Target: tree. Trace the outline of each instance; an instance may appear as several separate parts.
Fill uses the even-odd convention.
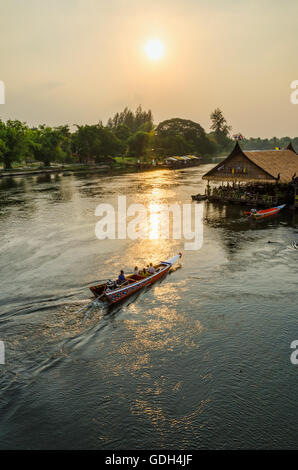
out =
[[[174,149],[176,145],[183,153],[188,152],[192,152],[202,154],[210,154],[214,152],[214,146],[207,136],[201,125],[193,121],[179,118],[174,118],[161,122],[156,129],[156,133],[157,147],[164,149],[166,155],[169,155]],[[173,153],[177,155],[177,152]]]
[[[27,150],[27,143],[26,134],[27,128],[26,124],[18,120],[9,120],[5,123],[0,120],[0,157],[4,164],[5,169],[11,169],[12,162],[19,161],[23,157]]]
[[[73,159],[71,149],[71,133],[68,125],[64,125],[54,128],[59,132],[60,138],[60,140],[59,144],[61,152],[62,161],[70,163]]]
[[[50,166],[51,162],[62,162],[71,160],[71,150],[70,143],[71,135],[68,126],[59,126],[54,128],[44,125],[42,125],[37,128],[28,129],[27,140],[28,146],[36,161],[43,162],[45,166]]]
[[[123,153],[125,147],[123,144],[109,128],[105,127],[100,123],[95,125],[77,125],[77,130],[72,137],[72,148],[79,156],[81,162],[87,163],[91,158],[97,162],[100,162],[108,157],[118,153]]]
[[[98,131],[99,138],[101,142],[101,146],[99,152],[96,156],[97,161],[101,159],[101,157],[107,157],[112,156],[119,153],[122,154],[125,147],[113,132],[107,128],[103,127],[104,126],[99,126]]]
[[[76,125],[77,131],[73,134],[72,139],[72,146],[74,151],[79,155],[79,159],[81,163],[88,163],[89,159],[96,156],[100,155],[101,141],[97,131],[99,126],[95,125]]]
[[[130,130],[127,125],[120,125],[113,130],[113,131],[117,138],[123,142],[127,142],[128,138],[132,135]]]
[[[135,113],[127,107],[121,112],[115,114],[113,118],[109,118],[107,123],[107,127],[114,131],[121,126],[125,126],[129,129],[131,133],[135,133],[138,131],[143,131],[148,132],[153,129],[153,116],[151,110],[147,111],[147,112],[142,109],[141,105],[139,105],[135,112]]]
[[[131,156],[139,157],[143,157],[146,153],[147,147],[149,140],[149,133],[144,132],[142,131],[138,131],[132,136],[128,139],[128,151]]]
[[[156,139],[157,152],[160,156],[164,158],[165,157],[181,155],[185,155],[192,151],[192,149],[185,139],[185,138],[180,135],[171,135]]]
[[[231,129],[231,126],[228,126],[227,122],[223,115],[223,112],[218,108],[217,108],[211,113],[210,118],[212,122],[211,127],[211,128],[214,133],[216,140],[217,144],[221,147],[225,148],[229,145],[230,141],[228,137],[229,133]]]

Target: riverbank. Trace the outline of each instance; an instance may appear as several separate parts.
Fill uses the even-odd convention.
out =
[[[219,161],[224,158],[221,154],[217,156],[201,158],[197,161],[192,162],[186,161],[177,161],[174,165],[173,163],[157,162],[155,159],[154,163],[148,161],[146,162],[136,162],[136,159],[131,157],[115,157],[110,159],[100,164],[82,164],[78,163],[62,164],[55,164],[49,167],[38,166],[38,163],[33,163],[29,166],[19,166],[8,169],[0,168],[0,178],[5,177],[9,177],[26,176],[48,174],[61,173],[65,175],[69,174],[88,173],[100,173],[104,172],[105,174],[112,173],[122,173],[164,169],[172,169],[170,170],[183,169],[212,163],[216,164]]]
[[[87,165],[74,166],[74,165],[54,167],[36,168],[13,168],[9,170],[0,169],[0,178],[5,177],[11,177],[30,176],[46,174],[55,174],[59,173],[65,175],[69,174],[90,173],[102,173],[106,174],[115,173],[122,173],[150,171],[154,170],[167,169],[173,170],[178,169],[189,168],[189,165],[185,166],[173,167],[162,164],[158,164],[154,165],[150,163],[136,164],[125,164],[118,163],[110,166],[108,165],[97,165],[93,166]]]
[[[12,177],[37,175],[46,174],[50,174],[61,173],[65,175],[69,174],[88,173],[100,173],[104,172],[105,174],[111,172],[127,172],[127,170],[151,170],[157,168],[161,168],[151,165],[117,165],[119,164],[111,166],[107,165],[90,166],[90,165],[73,166],[68,166],[37,168],[33,169],[25,168],[14,168],[10,170],[0,170],[0,177]]]

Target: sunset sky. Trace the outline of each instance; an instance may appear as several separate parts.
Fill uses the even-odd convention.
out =
[[[149,1],[139,0],[2,0],[0,10],[0,79],[6,84],[6,105],[0,105],[1,119],[17,118],[32,124],[47,123],[51,125],[83,123],[105,122],[110,116],[128,106],[135,110],[138,104],[153,110],[155,123],[168,118],[179,117],[196,120],[209,132],[210,112],[219,106],[235,132],[241,132],[245,137],[298,136],[298,106],[290,103],[290,83],[298,77],[298,26],[298,0],[153,0]],[[147,40],[159,40],[163,48],[161,57],[153,61],[146,52]]]

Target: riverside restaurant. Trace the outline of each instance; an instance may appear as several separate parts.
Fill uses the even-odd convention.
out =
[[[257,204],[264,207],[286,203],[290,208],[294,209],[298,207],[298,156],[291,143],[284,149],[250,151],[242,150],[238,141],[237,141],[230,155],[204,175],[202,178],[208,182],[204,195],[199,195],[193,196],[193,199],[206,199],[210,201],[225,202],[223,203]]]

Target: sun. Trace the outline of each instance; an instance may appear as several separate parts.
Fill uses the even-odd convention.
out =
[[[158,39],[150,39],[152,40],[148,40],[145,46],[145,50],[146,54],[149,59],[154,61],[159,60],[164,56],[164,49],[165,51],[164,45],[162,41]]]

